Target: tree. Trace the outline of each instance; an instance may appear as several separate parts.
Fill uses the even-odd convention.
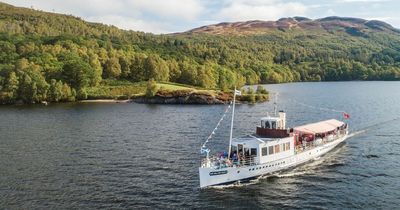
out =
[[[166,63],[162,58],[157,55],[155,55],[151,54],[151,55],[147,57],[144,63],[144,65],[145,75],[146,79],[153,79],[157,81],[168,81],[169,79],[169,71],[168,67]]]
[[[73,56],[68,58],[63,67],[63,80],[68,83],[71,87],[78,89],[84,88],[89,86],[89,84],[93,84],[97,82],[99,80],[96,76],[95,72],[90,65],[79,58]]]
[[[135,54],[131,62],[129,78],[134,81],[143,81],[146,79],[144,67],[144,62],[146,58],[147,57],[143,54]]]
[[[131,60],[130,60],[126,57],[125,56],[121,56],[119,59],[119,61],[121,68],[121,77],[124,78],[129,78],[129,76],[131,73],[130,67],[131,65]]]
[[[102,67],[97,55],[92,53],[89,56],[89,63],[93,70],[93,73],[89,75],[91,75],[90,82],[90,86],[98,86],[101,81],[102,81],[102,77],[103,71]]]
[[[267,94],[268,93],[264,87],[260,85],[258,85],[256,91],[257,94]]]
[[[171,59],[173,60],[169,60],[168,65],[169,71],[169,75],[170,81],[174,82],[178,82],[179,79],[181,75],[181,70],[178,63],[175,59]]]
[[[58,81],[58,82],[54,79],[52,79],[50,83],[50,86],[48,94],[48,99],[52,102],[57,102],[61,100],[63,95],[63,91],[62,88],[63,86],[61,81]]]
[[[24,74],[20,82],[20,88],[18,89],[19,93],[19,98],[23,100],[26,103],[32,103],[37,102],[37,87],[35,82],[32,82],[32,80],[30,76],[26,74]]]
[[[146,93],[146,97],[151,97],[155,96],[155,95],[158,91],[159,88],[157,84],[154,79],[150,79],[147,83]]]
[[[121,74],[121,67],[119,61],[120,60],[116,57],[110,57],[112,58],[108,59],[105,65],[104,73],[104,77],[107,78],[118,78]]]
[[[251,95],[254,94],[254,91],[252,87],[248,87],[247,90],[247,94]]]
[[[77,94],[77,99],[81,100],[85,100],[89,97],[88,96],[86,89],[80,89]]]
[[[64,83],[62,86],[62,91],[61,100],[67,102],[71,102],[75,101],[75,99],[76,93],[74,89],[71,89],[71,87],[69,87],[67,83]]]
[[[214,73],[212,68],[210,67],[212,66],[198,66],[197,70],[198,74],[197,84],[195,84],[205,88],[215,88],[216,86],[216,82],[214,78]]]
[[[15,72],[13,71],[12,71],[9,76],[5,86],[5,91],[9,93],[9,98],[11,101],[15,101],[18,95],[19,82]]]

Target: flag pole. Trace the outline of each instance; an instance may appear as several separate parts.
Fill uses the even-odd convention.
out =
[[[235,106],[236,90],[236,85],[234,89],[233,103],[232,114],[231,125],[230,136],[228,152],[228,159],[230,158],[231,154],[232,141],[233,129],[234,116],[235,110]]]

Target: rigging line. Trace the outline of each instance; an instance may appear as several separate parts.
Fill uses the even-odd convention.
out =
[[[212,139],[213,135],[215,135],[216,132],[221,123],[224,119],[226,115],[231,107],[231,104],[225,109],[224,113],[218,122],[216,126],[211,133],[207,138],[205,142],[202,145],[201,150],[205,149],[206,145],[209,141],[210,140]]]

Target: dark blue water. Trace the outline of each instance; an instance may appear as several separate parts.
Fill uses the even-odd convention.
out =
[[[400,121],[392,119],[400,117],[400,82],[345,82],[341,83],[304,83],[271,85],[265,86],[269,91],[279,93],[279,109],[285,109],[290,126],[331,118],[342,118],[340,113],[309,108],[298,104],[292,99],[315,106],[347,111],[352,117],[348,121],[353,132],[367,128],[365,133],[355,136],[323,158],[295,169],[258,180],[251,184],[238,187],[200,190],[197,172],[200,158],[199,148],[219,119],[226,107],[216,106],[113,104],[58,104],[47,106],[0,106],[0,208],[13,209],[96,209],[103,208],[110,209],[177,208],[190,209],[217,208],[240,209],[274,209],[278,208],[299,209],[382,209],[397,208],[400,204]],[[273,110],[272,102],[254,105],[237,105],[234,136],[253,132],[261,117]],[[227,148],[230,122],[226,119],[219,129],[215,138],[210,141],[210,147],[216,152]]]

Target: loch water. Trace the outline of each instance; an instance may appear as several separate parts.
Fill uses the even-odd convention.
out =
[[[319,159],[291,170],[261,178],[245,185],[203,189],[199,189],[198,170],[201,156],[199,151],[201,145],[213,129],[227,107],[223,105],[149,105],[129,103],[113,104],[61,104],[18,106],[0,106],[0,209],[218,209],[222,208],[231,209],[395,209],[400,205],[400,82],[320,82],[264,85],[273,94],[278,92],[278,108],[286,111],[288,127],[333,118],[342,119],[342,114],[327,109],[343,110],[350,114],[349,124],[351,132],[366,131],[354,136],[328,154]],[[273,111],[273,102],[252,105],[236,105],[234,137],[254,132],[260,118]],[[229,144],[229,114],[217,131],[215,137],[208,143],[213,152],[223,151]]]

